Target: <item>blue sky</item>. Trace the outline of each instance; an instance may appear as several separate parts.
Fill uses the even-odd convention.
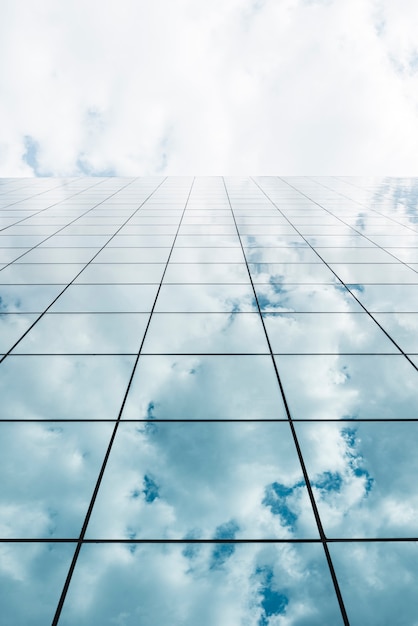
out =
[[[88,0],[42,0],[41,4],[27,0],[4,1],[0,29],[2,48],[0,64],[1,103],[0,174],[4,176],[86,175],[283,174],[327,174],[414,175],[415,151],[418,141],[417,106],[418,105],[416,28],[418,9],[410,0],[350,0],[215,0],[209,3],[202,0],[157,0],[151,3],[123,0],[119,2]]]

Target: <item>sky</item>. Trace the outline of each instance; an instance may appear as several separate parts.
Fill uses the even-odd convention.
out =
[[[418,5],[410,0],[211,0],[156,0],[152,3],[135,0],[40,0],[3,0],[0,27],[0,176],[169,175],[338,175],[416,175],[415,155],[418,138],[418,48],[416,41]]]

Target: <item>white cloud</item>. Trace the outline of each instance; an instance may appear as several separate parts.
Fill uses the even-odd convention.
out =
[[[1,428],[2,448],[0,467],[4,483],[0,500],[0,531],[2,537],[26,538],[78,537],[112,429],[111,424],[101,424],[98,429],[90,424],[55,424],[17,423],[7,424],[3,423]]]
[[[329,423],[299,423],[296,428],[326,534],[330,537],[408,537],[414,535],[418,499],[412,477],[416,475],[415,424],[401,422],[373,423],[352,423],[347,424]]]
[[[214,546],[199,546],[192,558],[185,556],[185,546],[139,545],[131,554],[128,546],[85,546],[82,550],[60,621],[64,625],[75,623],[82,625],[94,623],[130,626],[137,623],[182,625],[187,626],[198,624],[205,626],[224,623],[233,626],[255,626],[262,623],[272,626],[339,624],[340,616],[336,601],[332,597],[331,581],[328,573],[322,547],[317,545],[275,546],[239,545],[220,568],[211,568]],[[267,622],[262,602],[267,581],[262,572],[271,572],[271,588],[285,597],[288,603],[285,610],[276,614],[272,611]]]
[[[112,451],[87,533],[88,538],[107,537],[120,539],[133,538],[228,538],[309,536],[317,538],[317,531],[305,488],[300,484],[303,479],[288,424],[220,423],[171,423],[139,425],[121,424]],[[295,490],[275,505],[266,502],[268,487],[277,483]],[[173,387],[173,404],[177,395]]]
[[[25,160],[25,136],[38,143],[35,172],[42,174],[114,173],[123,175],[229,173],[412,174],[418,135],[417,115],[418,95],[415,78],[418,57],[413,26],[416,9],[408,2],[395,3],[354,0],[349,3],[288,0],[281,2],[204,2],[158,0],[154,3],[78,1],[56,3],[44,0],[40,6],[25,0],[7,4],[0,28],[3,50],[0,72],[3,89],[0,112],[3,131],[0,149],[0,171],[2,175],[30,175],[34,171]]]
[[[396,543],[384,543],[354,544],[334,544],[329,546],[351,623],[377,626],[384,623],[417,626],[416,607],[415,602],[417,569],[416,542]]]

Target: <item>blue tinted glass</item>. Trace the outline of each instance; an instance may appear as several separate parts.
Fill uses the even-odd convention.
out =
[[[342,621],[322,547],[315,545],[207,545],[190,544],[161,546],[128,544],[124,545],[85,545],[82,549],[79,562],[75,570],[60,622],[65,626],[76,623],[82,626],[95,623],[111,626],[122,614],[126,626],[135,626],[139,619],[151,626],[165,624],[176,626],[215,626],[221,624],[251,624],[302,623],[301,619],[313,626],[333,625],[340,626]],[[85,597],[85,587],[88,580],[90,593]]]
[[[416,618],[414,546],[418,538],[418,507],[416,447],[418,420],[418,187],[416,178],[318,177],[125,177],[0,179],[0,596],[3,622],[8,626],[52,623],[67,624],[215,626],[331,626],[342,624],[345,602],[349,624],[411,626]]]
[[[416,589],[418,582],[418,567],[416,555],[417,546],[415,541],[398,543],[391,542],[377,543],[353,543],[331,544],[330,549],[345,602],[351,626],[362,626],[366,624],[377,626],[384,624],[399,624],[399,626],[407,626],[416,622]]]
[[[130,389],[123,415],[123,419],[245,419],[286,419],[286,413],[272,361],[270,356],[256,355],[142,355],[139,360]]]
[[[232,423],[182,422],[156,423],[139,425],[123,423],[119,427],[87,532],[87,538],[140,539],[188,538],[206,539],[287,538],[316,538],[318,533],[290,429],[288,423]]]
[[[0,568],[0,601],[2,609],[2,620],[5,625],[22,626],[29,624],[36,626],[43,626],[52,622],[75,548],[75,544],[67,543],[0,543],[0,560],[2,564]]]

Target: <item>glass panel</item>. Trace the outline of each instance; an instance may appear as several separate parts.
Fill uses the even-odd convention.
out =
[[[22,256],[17,262],[18,263],[88,263],[101,248],[35,248]]]
[[[241,235],[241,241],[244,248],[257,247],[271,247],[275,248],[282,247],[296,247],[300,246],[305,247],[309,247],[307,242],[300,235]]]
[[[326,235],[307,235],[306,238],[308,244],[316,248],[328,247],[332,248],[339,247],[337,248],[348,247],[373,247],[376,245],[367,238],[359,235],[346,236],[342,235],[336,235],[332,236]]]
[[[54,543],[0,543],[0,602],[2,609],[2,620],[5,626],[43,626],[52,622],[75,548],[75,544],[65,543]]]
[[[45,308],[49,306],[53,301],[65,287],[65,285],[56,285],[52,286],[46,285],[0,285],[0,313],[7,313],[43,312]]]
[[[173,285],[163,284],[161,288],[155,309],[156,312],[250,312],[258,311],[254,296],[252,287],[249,285],[237,285],[231,284],[227,285],[197,284],[189,285],[179,284]]]
[[[165,264],[161,263],[152,264],[148,263],[125,264],[121,263],[117,264],[101,264],[90,264],[75,281],[77,283],[143,283],[160,283],[165,268]]]
[[[55,225],[27,225],[24,223],[18,224],[9,227],[2,232],[2,235],[37,235],[45,237],[54,233],[60,228]]]
[[[266,328],[269,336],[273,351],[278,354],[294,353],[303,354],[321,354],[328,353],[332,354],[345,353],[397,353],[398,349],[366,313],[265,313],[264,317]]]
[[[226,247],[220,248],[212,248],[208,247],[204,248],[180,248],[175,246],[170,259],[170,263],[203,263],[207,262],[218,263],[241,263],[245,261],[241,248],[230,248]]]
[[[186,314],[174,313],[155,313],[152,317],[143,348],[144,353],[162,354],[167,353],[188,353],[192,354],[207,353],[265,353],[269,352],[262,325],[258,314],[246,313],[235,313],[231,314],[219,313],[198,314],[190,313]]]
[[[112,248],[117,247],[117,248],[140,247],[172,247],[175,238],[174,235],[116,235],[107,243],[107,248]]]
[[[75,285],[70,285],[50,309],[50,313],[61,312],[123,312],[127,313],[134,312],[150,312],[153,306],[158,289],[158,285],[123,285],[113,284],[87,285],[77,284]]]
[[[92,235],[55,235],[44,241],[39,247],[87,247],[89,248],[94,247],[99,248],[105,245],[109,240],[109,235],[100,235],[96,236]]]
[[[11,262],[25,254],[27,250],[26,248],[0,248],[0,263],[6,264]]]
[[[173,264],[169,263],[164,279],[164,283],[250,283],[247,267],[244,263],[207,263],[183,264],[177,263]]]
[[[13,264],[2,270],[0,274],[0,284],[60,284],[72,281],[83,268],[84,266],[80,264],[37,264],[33,265],[20,263],[22,264]]]
[[[351,543],[331,544],[330,549],[351,626],[381,626],[385,624],[395,624],[401,626],[408,626],[416,623],[416,592],[418,581],[417,545],[415,541],[398,543],[389,542],[379,543]]]
[[[188,224],[182,223],[179,230],[179,235],[236,235],[237,230],[233,220],[231,224],[210,224],[206,223],[202,224]]]
[[[418,422],[363,422],[352,424],[343,424],[335,422],[295,423],[296,429],[326,537],[416,537],[418,529],[418,488],[415,478],[418,468],[416,453]]]
[[[260,309],[267,312],[284,312],[288,311],[307,312],[347,312],[352,311],[363,312],[362,308],[346,288],[340,285],[335,287],[331,285],[308,285],[254,284]]]
[[[133,224],[131,223],[123,227],[118,233],[118,235],[176,235],[178,228],[179,219],[173,224],[158,223],[158,218],[155,218],[153,224]]]
[[[305,236],[317,235],[332,235],[339,236],[346,235],[348,236],[357,234],[355,230],[344,224],[340,223],[329,225],[323,224],[317,225],[308,223],[307,219],[305,224],[299,224],[297,228],[299,232]]]
[[[322,263],[321,259],[312,249],[305,247],[289,247],[275,248],[271,247],[263,248],[250,247],[245,249],[246,260],[250,263]]]
[[[263,224],[259,223],[257,224],[239,225],[239,231],[240,235],[292,235],[296,236],[299,234],[295,228],[291,225],[287,223],[283,224]]]
[[[411,247],[415,248],[418,247],[418,234],[409,234],[412,231],[408,231],[408,234],[398,235],[378,235],[370,236],[370,238],[376,245],[381,246],[385,248],[402,247]]]
[[[64,355],[18,356],[10,355],[0,364],[0,394],[2,399],[0,411],[0,418],[6,420],[29,420],[106,419],[115,420],[118,416],[134,364],[134,357],[120,356],[76,356]]]
[[[141,313],[89,314],[63,314],[45,314],[13,351],[17,354],[129,354],[138,352],[145,330],[150,315]]]
[[[169,257],[171,247],[165,248],[113,248],[106,247],[94,258],[93,263],[166,263]]]
[[[120,424],[87,531],[86,538],[155,539],[192,537],[199,539],[219,538],[220,531],[223,539],[310,537],[316,538],[318,533],[290,429],[288,423],[244,423],[173,422],[146,424]]]
[[[275,372],[270,356],[249,355],[237,356],[228,355],[222,356],[159,356],[144,355],[140,357],[125,406],[122,419],[236,419],[240,420],[253,419],[286,419],[286,414]]]
[[[0,236],[0,248],[30,248],[39,244],[46,238],[42,236],[9,236],[4,234]]]
[[[0,498],[0,525],[2,538],[78,538],[113,430],[113,424],[35,422],[31,423],[0,423],[0,474],[2,486]]]
[[[71,224],[64,228],[60,231],[60,235],[64,236],[75,235],[113,235],[118,228],[118,226],[110,225],[104,225],[99,223],[99,219],[97,224],[91,225],[79,224],[78,222]]]
[[[389,222],[389,224],[383,224],[379,225],[375,224],[368,220],[368,222],[365,226],[359,227],[359,230],[367,236],[373,238],[377,235],[386,235],[389,233],[392,235],[405,235],[407,236],[413,234],[410,229],[394,222]]]
[[[221,212],[214,214],[211,212],[204,212],[200,211],[197,215],[194,211],[193,213],[187,210],[182,220],[182,226],[185,225],[233,225],[235,228],[233,218],[230,213],[225,215]],[[233,232],[236,233],[236,230]]]
[[[412,353],[418,352],[418,314],[414,313],[378,313],[373,316],[383,328],[404,351]]]
[[[418,312],[418,288],[414,285],[352,285],[348,284],[347,286],[352,292],[355,297],[371,312]]]
[[[300,263],[294,264],[284,264],[272,263],[268,264],[262,263],[256,264],[252,263],[248,265],[254,283],[302,283],[334,283],[339,281],[334,275],[325,265],[319,264],[304,264]]]
[[[176,247],[190,247],[194,248],[199,247],[240,247],[240,241],[237,235],[178,235],[176,239]]]
[[[393,256],[387,252],[376,247],[372,248],[351,248],[347,247],[335,248],[321,248],[317,247],[316,250],[326,263],[391,263],[395,260]]]
[[[418,419],[418,372],[403,355],[281,355],[276,357],[277,366],[292,417],[296,419],[333,419]]]
[[[279,623],[340,626],[342,621],[323,550],[319,545],[237,545],[229,544],[199,545],[191,544],[166,546],[152,545],[83,545],[60,621],[63,626],[99,624],[105,626],[112,626],[123,614],[124,626],[136,626],[138,622],[153,626],[168,624],[175,626],[207,626]],[[90,593],[85,593],[87,583]]]
[[[107,217],[103,215],[98,216],[98,214],[96,210],[85,216],[79,218],[76,222],[77,226],[86,225],[94,225],[98,224],[103,225],[107,224],[112,225],[122,225],[126,220],[126,215],[120,215],[118,210],[116,209],[117,213]],[[114,231],[117,229],[115,227]]]
[[[394,255],[399,259],[404,262],[409,263],[418,263],[418,247],[410,248],[403,247],[401,248],[391,248],[390,253]]]
[[[418,283],[418,274],[411,269],[399,263],[366,264],[356,263],[346,265],[334,263],[330,267],[344,283],[382,283],[386,284],[391,283]]]
[[[127,226],[136,225],[152,225],[157,224],[174,225],[178,226],[183,211],[148,211],[142,208],[141,211],[132,217],[127,224]]]
[[[38,315],[28,314],[10,314],[0,313],[0,353],[3,354],[7,353],[20,338],[38,318]]]

